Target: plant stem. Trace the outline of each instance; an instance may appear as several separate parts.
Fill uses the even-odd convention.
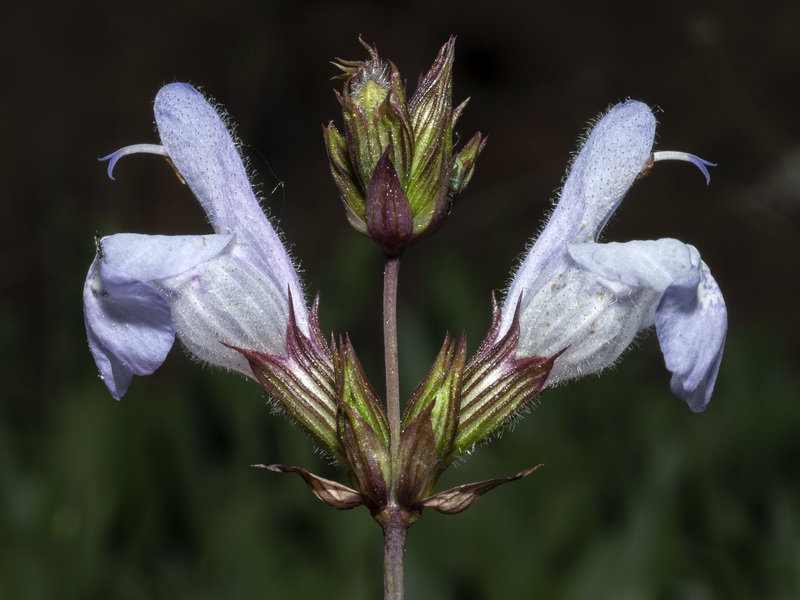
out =
[[[380,521],[384,536],[384,600],[402,600],[404,596],[404,559],[406,535],[411,522],[405,510],[397,503],[397,475],[399,468],[399,447],[401,431],[397,326],[397,297],[400,261],[399,257],[387,256],[384,273],[384,292],[383,303],[387,417],[390,431],[390,445],[391,475],[388,505],[383,509]]]
[[[406,536],[410,523],[403,509],[395,504],[388,507],[384,512],[386,519],[382,524],[384,537],[384,600],[404,600],[404,560]]]
[[[400,405],[397,326],[397,296],[400,261],[399,257],[391,257],[387,256],[385,265],[383,306],[384,316],[384,337],[387,411],[390,435],[390,455],[393,469],[392,474],[390,496],[393,501],[396,497],[396,474],[399,457],[400,425]]]

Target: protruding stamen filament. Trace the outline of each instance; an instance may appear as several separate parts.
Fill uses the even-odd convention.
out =
[[[154,144],[137,144],[122,148],[113,153],[97,160],[104,161],[109,160],[108,171],[108,176],[113,180],[113,170],[116,163],[121,157],[131,154],[140,153],[148,153],[160,155],[169,158],[167,153],[163,146]]]
[[[706,183],[710,184],[710,175],[707,166],[717,166],[716,163],[712,163],[696,156],[688,153],[676,151],[659,151],[652,154],[653,161],[668,160],[678,160],[692,163],[703,173],[706,179]]]

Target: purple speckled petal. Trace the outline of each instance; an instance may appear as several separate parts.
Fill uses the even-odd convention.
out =
[[[217,233],[235,232],[238,244],[255,260],[260,261],[264,278],[270,279],[275,287],[291,291],[296,316],[302,330],[307,334],[307,309],[303,301],[304,296],[296,270],[280,238],[267,219],[254,194],[236,144],[218,113],[194,87],[184,83],[174,83],[163,87],[157,94],[154,105],[155,117],[162,143],[174,165],[202,205]],[[285,301],[288,307],[288,296]]]
[[[596,240],[605,224],[618,207],[625,195],[650,159],[655,132],[656,121],[649,107],[641,102],[631,100],[613,106],[595,125],[572,165],[558,204],[549,222],[554,223],[552,235],[557,240],[567,241],[579,236],[589,236]],[[547,227],[540,238],[546,238],[550,233]]]
[[[614,106],[596,124],[587,138],[571,167],[557,205],[537,240],[516,272],[507,292],[503,312],[503,332],[508,329],[517,302],[524,292],[537,286],[537,280],[551,263],[564,259],[566,246],[579,238],[595,240],[604,226],[650,158],[655,130],[655,118],[647,105],[637,101],[628,101]]]
[[[266,220],[251,189],[250,183],[236,144],[218,113],[194,87],[184,83],[174,83],[160,88],[154,103],[156,122],[163,146],[176,168],[202,205],[216,230],[238,231],[241,224],[256,219],[260,222]]]

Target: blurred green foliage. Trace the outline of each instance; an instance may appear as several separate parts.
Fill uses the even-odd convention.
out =
[[[535,409],[501,436],[446,472],[438,488],[509,474],[542,462],[546,465],[531,477],[494,491],[460,516],[426,513],[410,532],[407,560],[407,597],[463,600],[510,597],[652,599],[792,598],[800,594],[800,492],[795,463],[800,453],[798,385],[779,335],[771,331],[733,328],[713,402],[706,413],[695,415],[671,395],[655,340],[647,337],[614,371],[545,393]],[[73,312],[40,355],[53,377],[27,383],[43,397],[31,397],[24,381],[9,386],[0,421],[0,599],[279,598],[379,598],[383,563],[380,530],[365,510],[336,513],[313,498],[298,478],[263,472],[248,465],[275,462],[303,466],[329,478],[342,476],[285,418],[270,413],[265,396],[253,383],[190,363],[175,351],[157,375],[136,379],[125,401],[113,402],[96,376],[82,335],[75,289],[64,290],[63,310]],[[473,349],[488,321],[488,301],[482,302],[469,267],[445,251],[441,260],[409,265],[409,279],[427,280],[424,291],[410,285],[401,310],[401,350],[406,394],[410,392],[434,356],[444,330],[463,318]],[[379,283],[380,263],[369,243],[345,241],[332,252],[331,262],[349,266],[321,272],[323,325],[335,329],[360,315],[368,323],[354,330],[354,342],[380,390],[380,358],[368,300],[348,301],[346,294],[355,287],[376,298],[377,289],[358,287],[358,277]],[[2,369],[5,382],[14,382],[16,364],[11,356]],[[14,334],[14,321],[3,322],[3,336]]]

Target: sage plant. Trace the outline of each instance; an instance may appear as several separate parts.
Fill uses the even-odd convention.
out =
[[[96,240],[96,254],[84,284],[84,313],[90,349],[111,396],[121,399],[135,375],[150,375],[163,363],[177,336],[191,355],[208,364],[234,370],[259,382],[279,408],[341,466],[347,484],[322,478],[299,466],[255,465],[272,471],[298,473],[316,497],[338,510],[365,506],[384,531],[384,598],[402,598],[405,533],[426,508],[449,514],[460,513],[493,487],[528,476],[536,467],[511,475],[436,492],[437,479],[448,466],[507,426],[546,388],[598,371],[616,362],[641,332],[654,327],[672,380],[671,390],[694,411],[704,411],[713,391],[727,327],[725,306],[719,289],[696,248],[673,239],[600,244],[598,237],[631,186],[660,160],[675,159],[694,163],[709,180],[708,162],[687,153],[652,151],[656,121],[647,105],[631,100],[612,107],[592,127],[571,167],[554,210],[514,274],[501,305],[492,301],[492,322],[483,342],[470,355],[465,337],[447,336],[428,373],[402,408],[399,390],[396,309],[400,258],[411,245],[440,227],[469,181],[486,140],[479,132],[455,152],[452,134],[466,103],[452,107],[452,73],[454,42],[451,37],[408,100],[397,68],[367,45],[368,61],[336,61],[345,85],[338,97],[344,116],[342,132],[332,122],[323,129],[332,173],[348,223],[379,245],[385,257],[383,294],[386,398],[381,401],[363,370],[349,336],[325,338],[318,323],[319,297],[308,307],[305,292],[289,253],[254,195],[235,140],[216,108],[189,84],[173,83],[159,90],[153,108],[161,143],[129,146],[106,157],[110,177],[120,157],[141,152],[164,156],[204,208],[213,232],[188,236],[113,235]]]

